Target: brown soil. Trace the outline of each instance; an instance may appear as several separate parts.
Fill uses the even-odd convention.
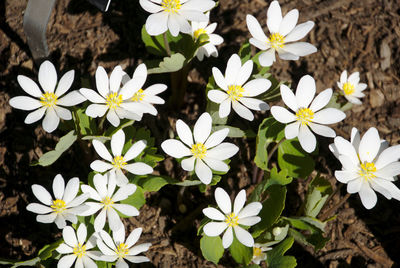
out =
[[[301,76],[309,73],[317,80],[317,89],[334,88],[342,70],[360,71],[362,80],[369,85],[363,104],[348,111],[346,120],[336,127],[338,134],[347,138],[353,125],[363,132],[373,126],[377,127],[382,137],[393,145],[400,143],[400,96],[399,92],[400,74],[400,2],[393,0],[322,0],[280,0],[283,12],[296,8],[300,10],[300,23],[311,19],[317,24],[307,39],[318,48],[318,52],[296,62],[278,61],[271,69],[278,79],[290,81],[294,87]],[[10,109],[8,98],[22,94],[15,77],[20,73],[36,78],[37,71],[30,54],[22,28],[23,15],[27,0],[8,0],[0,2],[0,227],[0,257],[25,260],[33,257],[42,246],[61,236],[55,226],[37,223],[33,214],[26,211],[26,205],[35,200],[30,188],[33,183],[49,186],[56,173],[60,173],[67,179],[78,175],[82,180],[89,172],[89,166],[79,160],[79,149],[75,147],[49,168],[33,167],[29,164],[54,147],[56,139],[64,133],[60,129],[52,135],[45,133],[38,124],[26,126],[23,122],[27,113]],[[61,74],[71,69],[76,69],[76,80],[73,87],[79,89],[81,81],[91,82],[98,64],[109,69],[119,64],[130,73],[147,55],[140,37],[140,30],[147,16],[136,1],[126,0],[113,1],[108,13],[103,14],[84,0],[59,0],[49,23],[48,38],[52,60]],[[357,195],[353,195],[337,212],[337,218],[328,224],[326,231],[331,240],[321,251],[315,252],[310,248],[297,244],[287,253],[296,256],[300,267],[400,267],[400,257],[398,253],[400,246],[400,202],[379,197],[377,206],[371,210],[364,210]],[[214,201],[210,191],[205,197],[196,189],[187,189],[183,194],[187,211],[179,211],[178,188],[169,186],[154,194],[148,195],[147,204],[140,210],[140,216],[126,221],[130,229],[139,226],[145,228],[141,240],[154,244],[147,255],[155,267],[213,267],[212,263],[205,261],[201,255],[196,229],[202,217],[201,208]],[[167,131],[178,117],[192,123],[204,109],[204,88],[212,66],[224,67],[229,56],[236,52],[249,35],[245,21],[246,14],[253,14],[260,21],[265,21],[268,2],[263,0],[220,0],[219,6],[212,14],[212,20],[218,22],[218,31],[225,39],[218,59],[209,59],[201,64],[195,63],[189,77],[190,82],[184,106],[180,111],[172,111],[162,106],[159,118],[147,117],[145,121],[156,137],[158,145],[167,137]],[[257,170],[252,163],[254,152],[254,140],[237,140],[242,150],[231,170],[222,183],[234,195],[239,188],[251,188]],[[327,149],[330,140],[321,138],[319,167],[336,189],[339,185],[331,174],[340,166]],[[288,215],[297,210],[308,181],[297,181],[289,188],[287,208],[284,213]],[[157,169],[180,178],[185,175],[180,168],[173,166],[174,161],[167,160]],[[347,194],[343,186],[330,201],[325,211],[337,204]],[[223,258],[221,267],[230,267],[235,265],[227,258]],[[256,127],[265,115],[259,115],[252,127]],[[165,80],[161,75],[150,79]]]

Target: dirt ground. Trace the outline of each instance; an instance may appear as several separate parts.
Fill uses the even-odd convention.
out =
[[[337,90],[336,83],[342,70],[359,71],[363,82],[368,83],[364,104],[349,111],[344,122],[336,126],[337,134],[347,138],[353,125],[363,132],[373,126],[377,127],[382,137],[394,145],[400,143],[400,1],[391,0],[280,0],[283,12],[296,8],[300,11],[300,23],[311,19],[316,25],[306,40],[317,46],[319,52],[295,62],[279,61],[273,65],[272,72],[281,80],[291,81],[294,87],[301,76],[308,74],[314,76],[319,91],[331,87]],[[60,129],[52,135],[46,134],[38,124],[28,125],[23,124],[26,112],[13,110],[8,104],[9,98],[23,93],[16,81],[17,74],[24,74],[36,79],[37,72],[24,36],[22,22],[27,0],[0,0],[0,246],[0,258],[27,259],[34,257],[42,246],[60,237],[56,226],[37,223],[33,214],[26,211],[26,205],[35,200],[30,187],[35,183],[49,186],[56,173],[62,173],[65,180],[78,175],[82,180],[89,172],[89,163],[82,163],[76,146],[49,168],[35,167],[28,165],[55,146],[56,139],[64,133]],[[82,81],[91,81],[98,64],[110,69],[117,65],[132,73],[137,64],[146,59],[146,52],[139,35],[147,15],[134,0],[114,0],[108,12],[103,14],[84,0],[59,0],[49,23],[48,40],[51,53],[50,58],[61,74],[75,68],[76,78],[73,87],[78,90]],[[364,209],[357,195],[353,195],[337,212],[337,219],[327,225],[326,233],[331,240],[319,253],[297,243],[287,254],[295,256],[300,267],[400,267],[400,202],[379,197],[377,206],[371,210]],[[148,195],[147,203],[140,211],[140,215],[125,222],[130,230],[139,226],[145,228],[141,240],[153,244],[147,255],[152,261],[144,267],[215,267],[212,263],[205,261],[201,255],[196,229],[202,217],[201,209],[214,201],[211,191],[204,197],[196,188],[188,188],[178,196],[179,187],[166,186],[159,193]],[[245,14],[253,14],[260,21],[265,21],[269,0],[219,0],[219,6],[211,13],[211,20],[218,22],[217,32],[226,40],[219,49],[220,57],[195,64],[189,75],[189,86],[184,106],[179,112],[160,106],[158,118],[149,116],[144,120],[156,138],[158,146],[165,138],[178,117],[192,124],[204,108],[204,88],[213,65],[223,69],[230,55],[237,52],[241,43],[250,37],[245,22]],[[232,165],[233,169],[224,178],[221,185],[235,195],[239,188],[251,189],[257,171],[253,163],[255,140],[236,140],[242,151]],[[333,171],[341,167],[326,147],[332,140],[320,138],[319,168],[336,189],[339,185],[333,177]],[[289,187],[287,207],[283,214],[290,215],[298,209],[308,181],[297,181]],[[157,170],[181,179],[185,174],[168,158]],[[337,204],[347,194],[343,186],[330,201],[325,211]],[[178,211],[178,206],[182,201],[176,197],[184,195],[187,212]],[[235,265],[225,256],[219,267],[231,267]],[[252,126],[256,127],[266,115],[259,114]],[[164,82],[166,76],[149,77]]]

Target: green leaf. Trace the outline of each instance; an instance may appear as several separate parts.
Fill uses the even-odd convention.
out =
[[[214,264],[218,264],[218,263],[224,252],[224,249],[222,245],[222,241],[220,237],[218,236],[214,237],[210,237],[205,235],[200,240],[200,247],[203,255],[205,259],[214,263]]]
[[[217,175],[214,174],[212,178],[212,181],[207,185],[206,185],[202,183],[199,186],[199,188],[200,192],[204,193],[206,190],[208,185],[210,187],[215,185],[221,180],[221,176]]]
[[[271,227],[279,218],[285,206],[286,194],[287,191],[285,186],[277,185],[273,185],[267,189],[266,193],[268,197],[263,203],[262,209],[259,214],[262,220],[254,226],[253,230],[253,237],[257,237],[264,231]]]
[[[32,266],[37,266],[40,261],[40,258],[38,257],[25,261],[17,262],[13,263],[14,265],[10,267],[13,268],[20,267],[23,266],[21,267]]]
[[[143,189],[139,186],[137,186],[137,188],[135,192],[126,199],[120,202],[122,203],[131,205],[135,207],[139,210],[146,202]]]
[[[47,152],[41,156],[38,162],[30,164],[33,166],[38,165],[44,166],[48,166],[55,162],[66,150],[70,148],[77,139],[77,137],[73,130],[69,132],[69,133],[62,137],[60,139],[56,145],[55,150]]]
[[[268,170],[268,154],[267,147],[273,142],[277,143],[284,138],[284,125],[275,120],[272,116],[268,118],[264,119],[262,123],[260,124],[257,136],[256,143],[256,155],[254,160],[257,166],[264,170]]]
[[[241,47],[238,54],[241,59],[242,64],[243,64],[249,60],[251,59],[251,46],[249,42],[247,40]]]
[[[251,247],[247,247],[239,242],[234,234],[234,238],[229,250],[232,256],[237,263],[245,265],[249,264],[252,259],[253,253],[253,248]]]
[[[76,125],[77,125],[81,135],[86,136],[95,135],[98,131],[95,119],[86,115],[85,110],[87,109],[81,108],[74,110],[73,117]]]
[[[53,252],[63,241],[63,239],[61,239],[51,244],[46,245],[38,252],[38,256],[41,260],[45,260],[53,256]]]
[[[148,175],[146,176],[141,178],[134,184],[141,186],[145,192],[146,191],[151,192],[158,191],[164,186],[168,184],[175,184],[179,182],[178,180],[165,176],[160,176]]]
[[[148,52],[155,55],[160,56],[167,56],[167,52],[164,46],[164,44],[163,35],[154,36],[150,36],[147,32],[144,26],[143,25],[141,33],[142,41],[143,41]]]
[[[149,74],[170,73],[178,71],[182,69],[185,64],[186,59],[185,56],[180,53],[176,53],[168,57],[164,57],[162,61],[150,62],[149,63],[149,67],[153,67],[148,69],[148,74]]]
[[[304,211],[305,215],[316,218],[317,216],[324,205],[328,198],[332,193],[332,189],[331,185],[329,181],[317,175],[311,182],[308,189],[305,202]]]
[[[294,240],[292,237],[289,237],[273,248],[272,250],[267,252],[267,264],[269,268],[291,268],[296,267],[297,263],[295,258],[292,256],[284,256],[287,250],[288,250],[292,247]]]
[[[315,163],[312,157],[308,154],[302,149],[300,144],[296,138],[291,140],[286,140],[279,145],[278,152],[278,164],[281,169],[285,169],[288,171],[288,175],[292,177],[299,178],[305,178],[311,174],[315,167]]]

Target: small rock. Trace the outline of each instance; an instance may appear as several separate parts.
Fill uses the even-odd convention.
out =
[[[381,59],[382,59],[380,63],[381,65],[381,69],[384,71],[390,67],[390,65],[391,53],[390,48],[387,42],[387,40],[383,40],[380,49],[380,55]]]
[[[371,107],[374,108],[378,107],[383,105],[384,103],[385,98],[383,93],[379,90],[378,89],[376,90],[372,90],[370,91],[370,95],[369,99]]]

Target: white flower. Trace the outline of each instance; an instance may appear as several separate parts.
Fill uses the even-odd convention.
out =
[[[123,157],[122,152],[125,142],[125,135],[122,129],[119,129],[111,138],[111,150],[113,155],[112,157],[108,150],[102,142],[94,139],[92,143],[96,151],[102,158],[108,162],[100,160],[96,160],[91,163],[90,166],[92,169],[98,172],[104,172],[109,171],[116,174],[117,185],[121,186],[128,183],[128,179],[124,174],[122,170],[126,170],[130,173],[137,175],[144,175],[149,174],[153,172],[153,168],[145,163],[140,162],[128,164],[127,162],[137,157],[146,147],[147,142],[143,140],[138,141],[131,146]]]
[[[359,131],[355,128],[352,129],[350,142],[341,137],[336,137],[333,144],[329,146],[330,149],[340,161],[343,167],[341,171],[335,171],[335,176],[338,181],[347,184],[347,189],[348,193],[358,193],[365,208],[370,209],[376,205],[377,200],[377,196],[374,190],[382,194],[388,199],[394,198],[400,201],[400,191],[393,182],[398,179],[395,177],[400,174],[400,145],[389,147],[387,141],[381,141],[378,132],[376,128],[371,127],[361,139]]]
[[[130,92],[134,92],[134,94],[127,100],[127,104],[131,102],[136,104],[137,108],[135,109],[135,113],[141,116],[145,113],[149,113],[153,115],[157,115],[157,111],[153,105],[154,104],[164,104],[165,102],[163,99],[156,95],[164,92],[167,88],[167,86],[163,84],[155,84],[151,86],[146,89],[142,89],[142,87],[147,78],[147,68],[145,64],[141,64],[136,70],[140,70],[140,79],[143,80],[143,84],[141,83],[130,84],[131,90]],[[129,75],[125,74],[122,79],[123,86],[131,80]],[[136,82],[139,78],[139,74],[135,72],[132,77]]]
[[[211,207],[203,209],[203,213],[210,219],[220,221],[218,222],[211,222],[206,224],[203,229],[205,235],[212,237],[220,235],[226,229],[222,239],[223,248],[227,248],[233,243],[233,230],[234,230],[236,238],[244,245],[248,247],[254,247],[254,240],[251,234],[239,225],[250,226],[257,224],[262,219],[257,216],[262,208],[262,204],[259,202],[254,202],[250,203],[243,208],[246,201],[246,194],[245,190],[241,190],[235,198],[232,212],[232,204],[229,196],[222,188],[218,187],[215,191],[215,198],[218,206],[222,212],[216,209]]]
[[[290,43],[301,39],[314,27],[314,22],[310,21],[300,24],[296,26],[299,15],[298,9],[294,9],[290,11],[282,18],[282,13],[278,1],[272,1],[267,13],[267,25],[270,33],[269,37],[266,36],[262,28],[256,18],[251,15],[247,15],[246,19],[248,28],[252,36],[250,43],[256,47],[264,51],[259,57],[259,61],[262,66],[271,66],[275,60],[275,50],[281,59],[288,60],[298,60],[300,56],[305,56],[317,51],[316,47],[306,42],[302,42]]]
[[[60,258],[58,262],[57,268],[68,268],[72,266],[75,261],[75,267],[88,268],[93,268],[97,267],[96,263],[92,260],[100,260],[101,252],[97,251],[88,251],[96,246],[96,238],[93,234],[86,242],[87,233],[87,229],[84,224],[80,224],[78,228],[76,234],[72,226],[66,226],[63,230],[63,235],[64,243],[60,244],[56,250],[61,254],[69,254]]]
[[[53,199],[49,192],[41,185],[33,184],[32,186],[32,190],[36,198],[45,205],[37,203],[32,203],[27,206],[26,209],[32,212],[39,214],[36,219],[38,222],[47,223],[55,222],[58,228],[63,229],[66,225],[66,220],[67,220],[75,224],[77,223],[77,219],[76,215],[80,215],[90,207],[82,204],[89,196],[88,194],[84,194],[76,196],[79,190],[79,179],[75,177],[69,180],[66,186],[64,180],[60,174],[57,174],[54,179],[52,186],[55,199]]]
[[[147,19],[145,27],[148,34],[154,36],[162,34],[169,30],[173,36],[177,36],[180,32],[190,34],[191,27],[188,21],[207,21],[207,17],[204,13],[210,10],[215,6],[215,2],[211,0],[140,0],[139,2],[143,9],[152,14]]]
[[[229,166],[223,161],[231,157],[238,152],[239,148],[232,143],[222,142],[227,136],[229,132],[228,128],[219,130],[211,134],[212,122],[211,116],[207,113],[203,113],[197,121],[194,127],[193,134],[188,125],[181,120],[176,121],[176,129],[180,140],[171,139],[164,141],[161,145],[162,149],[169,155],[176,158],[190,157],[182,160],[181,164],[183,169],[187,171],[192,171],[194,169],[197,176],[203,184],[209,184],[212,179],[212,170],[226,172],[229,170]]]
[[[360,79],[359,74],[359,72],[356,72],[352,73],[348,78],[347,75],[347,70],[343,71],[340,77],[340,82],[337,82],[338,87],[341,89],[342,93],[347,100],[352,103],[359,105],[363,103],[358,99],[363,97],[366,95],[365,94],[361,92],[363,91],[367,88],[367,84],[363,83],[359,83]]]
[[[106,175],[96,174],[94,177],[93,182],[95,189],[87,185],[82,185],[81,187],[82,191],[90,196],[90,198],[99,202],[86,202],[85,204],[91,207],[83,213],[83,216],[88,216],[95,213],[101,209],[101,211],[95,219],[94,224],[95,231],[97,232],[103,229],[107,216],[109,225],[112,230],[116,230],[122,227],[123,224],[117,212],[118,211],[127,216],[138,216],[139,212],[135,207],[127,204],[118,204],[117,202],[126,199],[135,192],[137,187],[133,184],[127,184],[120,188],[115,193],[116,184],[115,173],[107,173]]]
[[[255,243],[253,247],[253,255],[252,260],[255,264],[259,265],[261,261],[265,261],[267,258],[267,254],[264,252],[272,250],[272,248],[267,246],[271,243],[259,244],[260,243]]]
[[[62,106],[73,106],[81,103],[85,101],[85,98],[76,90],[72,91],[66,95],[62,97],[72,85],[74,78],[74,70],[69,71],[63,75],[57,85],[57,74],[54,66],[50,61],[45,61],[40,65],[38,79],[43,91],[38,86],[35,82],[26,76],[20,75],[17,78],[19,84],[24,91],[31,96],[36,98],[32,98],[27,96],[19,96],[11,98],[9,103],[14,108],[28,111],[35,110],[27,115],[24,122],[27,124],[33,123],[45,116],[42,125],[44,130],[50,133],[56,129],[59,123],[60,119],[67,120],[72,120],[72,115],[70,111]]]
[[[233,54],[228,61],[224,77],[218,68],[213,67],[212,71],[216,84],[224,91],[218,90],[210,90],[207,96],[212,101],[220,104],[219,109],[219,117],[223,118],[229,116],[231,109],[231,105],[236,113],[243,118],[252,121],[255,117],[249,109],[260,111],[264,111],[269,109],[269,105],[262,101],[251,97],[259,95],[269,89],[272,83],[267,79],[260,78],[252,80],[246,83],[246,82],[251,76],[253,68],[253,61],[249,60],[242,66],[240,58],[237,54]]]
[[[292,123],[285,127],[285,135],[286,139],[291,139],[298,137],[301,147],[307,152],[312,152],[316,147],[316,139],[310,129],[317,134],[326,137],[335,137],[336,135],[335,131],[331,128],[323,125],[324,124],[333,124],[339,122],[347,116],[341,111],[334,108],[321,109],[329,103],[332,95],[332,89],[327,89],[323,91],[314,99],[316,91],[315,81],[310,75],[305,75],[300,80],[296,90],[296,95],[285,85],[281,85],[280,89],[282,98],[284,102],[295,114],[292,113],[285,108],[278,106],[273,106],[271,109],[271,113],[276,120],[282,123]]]
[[[212,56],[214,57],[218,57],[218,51],[216,47],[217,46],[223,43],[223,41],[224,41],[222,37],[218,35],[213,33],[217,27],[217,23],[213,23],[209,25],[208,26],[209,21],[203,22],[197,22],[193,21],[191,24],[191,28],[192,28],[191,34],[194,40],[197,40],[202,34],[207,35],[209,43],[208,43],[204,45],[199,48],[196,55],[200,62],[204,59],[204,56],[208,57]],[[209,13],[205,14],[209,17]]]
[[[120,66],[116,66],[112,72],[109,79],[104,67],[99,66],[96,71],[96,85],[97,89],[100,94],[91,89],[83,88],[80,89],[80,93],[93,103],[87,107],[86,112],[87,115],[94,118],[103,116],[107,113],[106,118],[113,126],[117,127],[120,123],[120,119],[126,118],[132,120],[141,121],[141,116],[140,107],[134,103],[129,103],[129,99],[143,86],[147,76],[147,71],[146,66],[143,64],[138,66],[133,75],[132,79],[121,88],[120,88],[123,77],[125,73]]]
[[[139,239],[142,232],[142,228],[137,228],[132,231],[125,241],[125,228],[123,227],[113,232],[113,238],[106,232],[102,230],[99,233],[100,239],[97,240],[97,245],[98,247],[104,255],[102,256],[102,260],[109,262],[113,262],[117,260],[116,264],[116,268],[127,268],[130,266],[124,261],[126,260],[133,263],[138,263],[147,262],[150,260],[144,256],[135,256],[141,253],[147,251],[151,245],[151,243],[145,243],[133,246]]]

